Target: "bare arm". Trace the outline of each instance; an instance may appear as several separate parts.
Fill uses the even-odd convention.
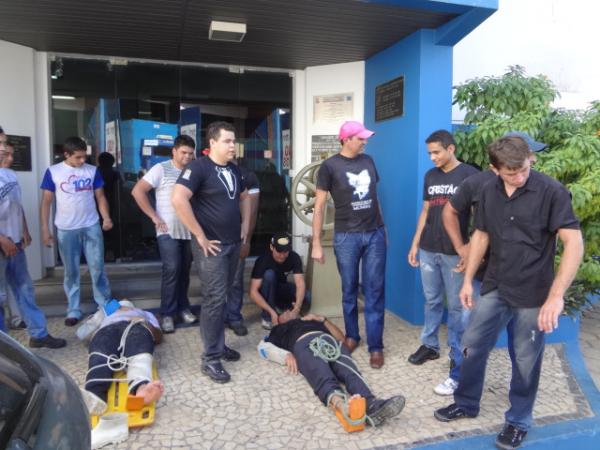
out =
[[[304,300],[306,289],[304,274],[294,274],[293,277],[296,289],[296,297],[294,306],[293,311],[299,314]]]
[[[489,237],[488,233],[477,229],[472,235],[468,261],[466,269],[462,288],[460,292],[460,298],[462,303],[465,308],[469,309],[473,306],[472,299],[473,290],[472,285],[473,279],[489,245]]]
[[[25,248],[29,246],[31,244],[32,240],[29,230],[27,220],[23,208],[21,207],[22,218],[23,236],[22,234],[23,247]]]
[[[246,244],[248,240],[249,236],[249,230],[251,219],[251,202],[249,194],[247,189],[240,194],[241,227],[241,240],[242,244]]]
[[[247,242],[242,244],[242,248],[240,254],[240,258],[245,258],[249,255],[251,239],[256,225],[257,219],[258,210],[259,202],[259,193],[247,193],[250,200],[250,221]]]
[[[275,325],[278,323],[278,317],[277,313],[268,303],[261,294],[259,290],[262,284],[262,279],[258,279],[252,278],[250,282],[249,291],[249,296],[252,301],[263,310],[270,314],[272,324]]]
[[[49,230],[49,222],[50,210],[52,202],[54,197],[54,193],[50,191],[46,190],[42,190],[42,199],[40,209],[41,231],[43,244],[48,247],[53,246],[53,237]]]
[[[330,334],[338,341],[343,342],[345,338],[345,336],[341,329],[331,322],[325,317],[312,313],[311,313],[302,318],[302,320],[316,320],[322,322],[327,329]]]
[[[408,260],[409,264],[413,267],[418,267],[419,263],[417,258],[418,248],[422,232],[424,228],[426,222],[429,206],[429,201],[424,201],[422,209],[418,220],[416,229],[409,252],[408,256]]]
[[[104,188],[99,188],[94,191],[94,193],[98,206],[98,208],[102,217],[102,230],[107,231],[113,228],[112,220],[110,216],[109,207],[108,203],[104,194]]]
[[[312,258],[322,264],[325,262],[324,256],[321,244],[321,233],[324,220],[324,214],[327,195],[327,191],[317,189],[316,191],[315,204],[313,213],[312,226]]]
[[[558,318],[564,307],[564,294],[573,281],[575,277],[584,253],[584,248],[582,235],[580,230],[568,229],[559,229],[557,233],[564,246],[564,250],[561,259],[558,270],[551,287],[548,296],[539,313],[538,318],[538,326],[540,330],[549,333],[558,327]]]
[[[167,224],[160,217],[154,209],[151,204],[148,194],[154,187],[144,179],[140,179],[133,188],[131,194],[139,207],[152,221],[159,232],[167,232],[168,228]]]
[[[177,216],[184,225],[195,237],[199,245],[207,258],[209,254],[216,255],[220,250],[218,244],[221,242],[217,240],[208,240],[202,228],[195,218],[190,202],[190,200],[193,194],[191,190],[180,184],[176,184],[174,187],[172,197],[172,202]]]
[[[458,211],[452,206],[450,202],[447,202],[442,211],[442,219],[445,231],[450,239],[455,250],[465,261],[467,259],[468,247],[468,243],[463,243],[458,215],[459,215]]]

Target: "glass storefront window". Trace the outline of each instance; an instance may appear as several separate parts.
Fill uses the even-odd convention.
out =
[[[261,254],[266,250],[270,236],[277,231],[291,230],[291,213],[288,205],[289,173],[291,154],[284,152],[284,145],[289,150],[291,115],[292,82],[287,73],[247,71],[231,72],[226,68],[191,66],[141,62],[130,62],[124,65],[111,65],[108,61],[60,57],[60,76],[52,79],[54,162],[62,160],[62,143],[68,136],[79,135],[88,141],[88,163],[97,165],[102,161],[101,171],[105,179],[105,189],[115,227],[105,234],[105,258],[107,262],[150,261],[159,259],[153,224],[139,209],[131,196],[131,190],[139,178],[154,164],[170,157],[169,147],[178,133],[190,134],[196,140],[198,157],[208,145],[205,138],[205,127],[212,121],[222,120],[235,124],[239,146],[238,163],[255,172],[260,182],[261,194],[258,220],[253,239],[252,254]]]

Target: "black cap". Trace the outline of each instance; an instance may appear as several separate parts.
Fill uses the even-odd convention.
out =
[[[286,232],[279,232],[274,235],[271,240],[271,243],[277,252],[289,252],[291,249],[291,239],[290,235]]]

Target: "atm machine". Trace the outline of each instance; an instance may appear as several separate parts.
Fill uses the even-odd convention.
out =
[[[122,121],[119,126],[121,147],[121,168],[126,184],[132,186],[139,178],[140,174],[146,171],[157,162],[170,158],[174,140],[178,133],[178,128],[177,124],[173,124],[158,122],[136,119]]]

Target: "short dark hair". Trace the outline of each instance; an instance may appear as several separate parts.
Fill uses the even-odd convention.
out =
[[[488,153],[490,162],[497,170],[503,167],[510,170],[514,170],[523,167],[524,162],[529,159],[531,152],[526,141],[520,137],[512,136],[508,137],[501,137],[492,142],[488,147]]]
[[[195,143],[194,139],[187,135],[179,135],[175,138],[174,143],[174,148],[178,148],[182,146],[186,146],[195,149]]]
[[[440,129],[430,134],[428,138],[424,141],[428,144],[431,143],[436,143],[436,142],[441,144],[443,148],[447,149],[451,145],[457,146],[456,145],[454,138],[452,134],[446,130]]]
[[[0,134],[5,134],[4,129],[3,130],[2,126],[0,126]]]
[[[76,136],[73,136],[66,139],[63,145],[63,151],[68,154],[71,155],[78,151],[87,151],[87,145],[85,141],[81,138]]]
[[[102,152],[98,157],[98,164],[103,167],[112,167],[115,162],[115,158],[114,157],[111,153],[107,152]]]
[[[207,140],[210,145],[210,139],[214,140],[218,140],[220,136],[221,130],[225,131],[229,131],[235,133],[235,129],[233,125],[227,122],[223,121],[217,121],[211,123],[207,126],[206,135]]]

